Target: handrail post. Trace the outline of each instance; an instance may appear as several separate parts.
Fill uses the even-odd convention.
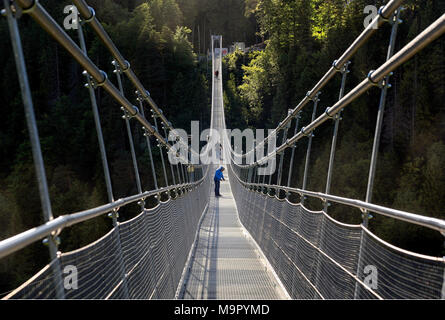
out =
[[[289,171],[287,185],[287,187],[290,187],[293,170],[295,154],[296,145],[295,142],[292,146],[291,159],[290,158]],[[299,126],[299,122],[301,118],[301,110],[295,117],[296,121],[295,125],[294,134],[295,136],[298,132]],[[289,192],[286,192],[286,198],[288,199],[290,194]]]
[[[186,172],[185,166],[183,163],[181,167],[182,169],[183,175],[185,183],[186,185],[188,182],[188,178]]]
[[[180,167],[179,161],[177,165],[176,164],[178,177],[179,183],[180,184],[182,184],[182,181],[180,172],[180,168],[179,165]]]
[[[18,26],[17,19],[14,15],[11,9],[9,0],[3,0],[7,19],[16,66],[21,93],[30,140],[33,158],[38,185],[41,204],[45,222],[50,221],[54,219],[52,209],[44,162],[42,153],[32,97],[21,40],[20,33]],[[65,291],[64,291],[60,260],[60,253],[58,250],[59,240],[56,231],[47,238],[46,242],[49,248],[50,258],[53,263],[52,267],[52,271],[54,275],[53,281],[57,299],[65,299]]]
[[[338,134],[340,119],[341,121],[341,112],[334,116],[335,121],[333,134],[330,155],[329,164],[327,177],[325,193],[329,194],[330,192],[333,170]],[[344,64],[343,68],[339,71],[342,75],[341,86],[338,100],[342,99],[344,95],[347,75],[350,71],[348,69],[350,62],[350,60]],[[324,204],[324,212],[328,213],[327,211],[330,204],[327,200]],[[335,61],[334,64],[335,66]]]
[[[312,140],[314,136],[312,132],[307,133],[309,139],[308,142],[306,157],[304,173],[303,180],[302,189],[306,191],[307,184],[308,172],[310,159],[312,144]],[[313,108],[312,118],[311,123],[315,120],[317,109],[318,104],[320,100],[319,96],[322,92],[318,92],[315,96],[313,100],[314,103]],[[301,204],[304,204],[306,198],[304,195],[301,199]],[[306,96],[310,96],[310,92],[308,92]],[[303,126],[302,131],[304,133],[304,127]]]
[[[277,183],[276,194],[279,199],[280,193],[279,185],[280,186],[281,185],[282,177],[282,173],[283,165],[285,154],[285,150],[283,150],[283,151],[280,155],[280,160],[277,177]],[[284,132],[283,130],[282,144],[286,143],[289,127],[290,129],[290,121],[285,127]],[[288,110],[288,114],[290,114],[290,112],[292,111]]]
[[[124,114],[123,118],[125,121],[126,127],[130,148],[131,155],[133,166],[136,182],[136,186],[139,194],[142,194],[142,189],[137,160],[134,144],[132,131],[130,123],[131,116],[127,110],[123,106],[122,108]],[[122,82],[121,75],[122,71],[117,61],[113,59],[112,64],[115,68],[114,72],[117,78],[119,90],[123,97],[125,96]],[[144,200],[141,200],[140,205],[142,210],[144,210],[145,204]]]
[[[255,185],[256,184],[257,174],[257,167],[255,166],[251,168],[253,169],[253,174],[252,181]],[[256,187],[254,185],[252,188],[253,191],[256,191]]]
[[[150,135],[148,131],[145,127],[143,127],[144,133],[145,139],[146,137],[146,142],[149,154],[150,161],[155,189],[158,189],[158,185],[155,167],[154,164],[152,152],[150,137]],[[145,114],[143,102],[143,99],[141,95],[137,90],[136,93],[138,96],[137,100],[139,101],[140,111],[144,118],[145,118]]]
[[[101,124],[100,115],[98,109],[97,100],[95,90],[95,84],[92,78],[86,70],[82,73],[86,76],[87,82],[85,86],[88,88],[95,124],[100,151],[102,163],[106,186],[107,191],[107,195],[109,203],[114,202],[114,198],[111,179],[105,144]],[[78,35],[81,48],[85,55],[87,55],[87,49],[83,31],[83,24],[86,23],[79,18],[78,29]],[[118,212],[115,209],[111,215],[113,226],[117,225]]]
[[[260,188],[260,192],[263,193],[264,193],[263,187],[265,189],[266,193],[268,192],[268,188],[266,187],[265,186],[266,179],[266,175],[264,172],[263,177],[263,179],[262,184]],[[267,149],[266,146],[266,142],[264,145],[266,150],[268,150],[268,142],[267,145]],[[263,171],[265,171],[264,169]]]
[[[246,169],[246,181],[244,182],[249,183],[250,183],[252,176],[252,171],[250,167]]]
[[[372,200],[372,196],[376,170],[378,154],[384,114],[386,103],[387,91],[391,86],[389,83],[389,79],[392,74],[392,73],[386,76],[382,84],[381,94],[380,99],[378,112],[375,133],[372,152],[369,172],[367,189],[366,196],[366,202],[370,203]],[[396,38],[397,38],[398,26],[402,21],[400,19],[400,13],[403,8],[401,7],[396,10],[390,22],[392,25],[392,29],[388,49],[387,56],[386,60],[388,61],[394,54]],[[363,224],[367,228],[370,216],[367,210],[363,215]]]

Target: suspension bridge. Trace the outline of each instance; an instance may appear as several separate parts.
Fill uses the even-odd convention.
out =
[[[134,73],[95,15],[94,10],[83,0],[72,0],[81,15],[77,43],[61,28],[37,0],[4,0],[3,15],[7,17],[33,155],[45,223],[0,242],[0,259],[43,239],[48,244],[50,259],[48,265],[19,287],[8,294],[4,299],[413,299],[445,299],[445,258],[429,256],[404,250],[384,241],[369,230],[368,221],[371,213],[426,227],[445,236],[445,221],[373,204],[372,195],[382,123],[390,77],[396,69],[445,33],[445,14],[396,53],[395,46],[403,0],[392,0],[380,9],[372,24],[362,32],[313,88],[264,141],[257,141],[255,148],[269,146],[271,136],[275,136],[280,144],[250,164],[235,161],[236,157],[246,158],[257,150],[240,155],[233,150],[230,139],[223,133],[226,128],[223,102],[222,73],[222,57],[215,54],[215,43],[222,49],[222,36],[212,36],[212,87],[211,128],[221,132],[223,156],[222,161],[228,169],[228,176],[221,186],[223,197],[215,198],[211,191],[213,174],[218,164],[195,165],[192,173],[185,158],[175,166],[163,157],[173,147],[167,138],[173,127]],[[52,212],[32,98],[17,20],[21,14],[27,14],[60,44],[83,68],[89,90],[109,202],[99,207],[55,218]],[[332,195],[330,189],[341,111],[374,86],[380,87],[381,96],[365,201]],[[122,109],[127,131],[138,194],[115,200],[96,97],[96,91],[99,87],[108,93]],[[349,92],[344,92],[350,58],[383,27],[392,28],[386,61]],[[321,125],[329,125],[328,119],[333,122],[333,137],[325,192],[307,190],[307,175],[310,163],[312,132]],[[64,228],[108,214],[114,224],[107,234],[93,243],[72,252],[60,252],[58,239]],[[117,86],[88,57],[82,30],[91,27],[114,58]],[[142,126],[148,151],[155,190],[142,190],[134,146],[132,125]],[[320,91],[335,78],[336,73],[341,75],[339,100],[316,117]],[[329,203],[336,203],[355,208],[362,214],[363,222],[358,225],[348,225],[335,220],[329,214]],[[308,138],[305,169],[302,187],[291,186],[296,143]],[[139,204],[139,214],[131,220],[119,222],[119,209],[134,203]],[[66,271],[74,265],[78,272],[78,288],[66,287]],[[320,211],[311,211],[304,205],[307,197],[320,199],[325,207]],[[311,123],[300,127],[300,112],[312,104],[313,115]],[[126,98],[122,85],[122,76],[127,76],[135,89],[135,96]],[[277,157],[278,166],[275,174],[263,175],[260,170]],[[152,148],[160,148],[161,163],[153,161]],[[146,200],[153,197],[157,199],[156,207],[147,208]],[[157,179],[156,165],[162,166],[163,179]],[[300,203],[294,203],[289,200],[291,194],[300,196]],[[287,181],[283,181],[283,166],[289,166]],[[370,282],[366,279],[375,271],[379,275]],[[287,152],[291,161],[283,161]],[[210,147],[203,152],[212,152]]]

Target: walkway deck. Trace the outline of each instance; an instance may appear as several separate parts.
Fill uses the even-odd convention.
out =
[[[186,284],[182,299],[286,299],[286,294],[261,256],[256,245],[239,222],[237,210],[228,180],[221,183],[221,192],[224,197],[216,198],[212,195],[209,208],[202,222],[199,232],[195,254],[190,263],[191,267],[190,271],[186,276]]]

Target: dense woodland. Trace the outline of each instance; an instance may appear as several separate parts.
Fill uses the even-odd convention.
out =
[[[203,128],[208,128],[210,112],[210,65],[199,56],[207,53],[211,34],[223,34],[224,46],[243,40],[248,46],[266,40],[266,50],[249,53],[235,52],[224,59],[224,97],[228,127],[236,128],[273,128],[306,94],[363,29],[364,7],[369,4],[382,5],[385,1],[303,0],[89,0],[106,29],[153,98],[176,127],[189,129],[190,120],[200,120]],[[373,202],[429,216],[445,218],[445,107],[445,39],[442,37],[394,73],[387,101]],[[66,214],[107,203],[103,174],[89,97],[82,71],[75,61],[28,17],[24,16],[19,22],[44,156],[54,215]],[[29,140],[6,20],[0,20],[0,57],[3,66],[1,70],[0,103],[3,115],[0,119],[0,240],[43,223]],[[376,87],[346,108],[342,115],[331,190],[333,194],[359,199],[365,196],[380,90]],[[106,93],[99,89],[97,94],[114,189],[115,199],[137,193],[122,112]],[[382,238],[398,246],[426,254],[444,255],[443,238],[437,233],[376,215],[370,222],[370,228]],[[47,249],[40,242],[0,261],[0,294],[18,286],[48,262]],[[438,0],[407,0],[399,29],[396,51],[407,43],[445,12],[445,2]],[[352,61],[345,91],[351,89],[385,61],[391,25],[385,24],[357,54]],[[309,190],[324,191],[328,165],[333,123],[328,122],[315,132],[308,185]],[[95,240],[111,229],[111,219],[103,217],[65,230],[61,236],[61,250],[67,252]],[[90,58],[114,80],[112,58],[89,27],[85,27],[85,34]],[[140,127],[133,123],[138,160],[144,189],[153,189],[148,157]],[[322,92],[318,115],[337,100],[340,84],[339,73]],[[307,142],[304,138],[298,145],[292,185],[301,187]],[[342,222],[361,223],[360,211],[333,205],[328,212]],[[63,9],[70,1],[40,0],[59,23],[64,21]],[[120,220],[125,220],[137,213],[137,206],[121,210]],[[307,105],[302,114],[301,125],[309,123],[313,105]],[[134,92],[128,81],[123,81],[127,97],[135,102]],[[306,205],[313,209],[321,209],[321,202],[309,200]],[[77,31],[71,30],[69,34],[78,42]],[[289,156],[286,152],[285,175],[288,170]],[[155,158],[159,160],[159,150],[154,148]]]

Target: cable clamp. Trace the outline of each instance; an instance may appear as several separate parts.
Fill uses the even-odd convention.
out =
[[[47,237],[42,240],[42,244],[49,247],[50,241],[52,242],[57,246],[59,246],[61,244],[61,240],[60,237],[56,236],[55,237],[51,235],[50,237]]]
[[[379,18],[383,20],[382,21],[388,22],[389,20],[390,19],[383,16],[383,12],[384,6],[381,6],[378,11],[378,15],[381,17]]]
[[[21,8],[21,12],[23,13],[27,13],[28,14],[33,12],[36,8],[39,2],[38,0],[33,0],[33,1],[32,5],[28,8]],[[14,3],[16,2],[15,0]],[[18,7],[20,6],[15,6]]]
[[[135,117],[139,112],[139,109],[135,106],[134,105],[132,106],[134,113],[130,113],[125,107],[121,107],[121,109],[124,113],[123,119],[128,119],[128,120]]]
[[[121,72],[125,73],[125,72],[129,71],[131,66],[129,62],[126,60],[124,61],[125,65],[124,68],[121,68]]]
[[[90,17],[83,20],[84,23],[89,23],[93,21],[95,19],[96,15],[95,11],[92,7],[88,7],[91,14],[91,16]]]
[[[143,134],[144,137],[151,137],[152,135],[152,133],[144,126],[142,126],[142,129],[144,133]]]
[[[398,13],[400,9],[401,12],[401,8],[400,8],[396,10],[391,18],[388,22],[392,25],[396,24],[400,24],[404,21],[398,18],[399,13]]]
[[[393,72],[391,72],[383,78],[380,82],[376,82],[372,80],[372,73],[376,70],[371,70],[368,74],[367,78],[370,83],[374,86],[376,86],[382,89],[385,88],[391,88],[392,86],[393,85],[389,84],[389,77],[393,75]]]
[[[330,119],[335,119],[334,116],[333,116],[329,114],[329,109],[331,108],[328,108],[330,107],[326,108],[325,112],[326,116]]]
[[[299,111],[295,117],[295,119],[300,119],[303,117],[301,115],[302,111]]]
[[[23,8],[15,3],[17,1],[9,0],[9,9],[11,13],[13,18],[17,20],[21,18],[23,14]],[[7,9],[5,8],[1,10],[1,15],[5,17],[7,17]],[[32,8],[31,6],[30,8]]]
[[[308,91],[306,95],[306,97],[308,97],[311,101],[315,102],[319,102],[321,100],[318,98],[321,93],[321,91],[317,92],[315,96],[314,97],[314,98],[311,97],[312,93],[312,91]]]
[[[351,63],[351,61],[347,61],[344,65],[342,69],[339,71],[343,74],[346,73],[350,73],[349,66]]]
[[[337,67],[337,64],[338,60],[334,60],[332,64],[332,66],[337,72],[341,72],[342,70],[342,69]]]
[[[151,108],[150,110],[152,114],[152,118],[157,118],[160,116]]]
[[[334,115],[332,115],[329,113],[329,109],[331,108],[327,108],[325,112],[326,116],[330,119],[335,120],[333,121],[342,120],[341,114],[342,110]]]

